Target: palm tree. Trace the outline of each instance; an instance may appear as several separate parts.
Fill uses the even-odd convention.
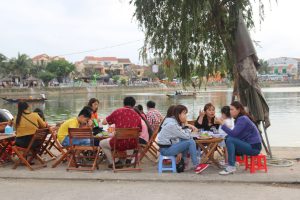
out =
[[[32,60],[30,59],[28,55],[24,54],[20,54],[19,52],[17,58],[14,58],[10,59],[9,64],[11,68],[13,75],[18,76],[20,77],[20,81],[22,81],[22,79],[28,77],[33,66],[32,64]]]

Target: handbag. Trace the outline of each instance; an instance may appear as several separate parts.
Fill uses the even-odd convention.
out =
[[[182,157],[180,161],[179,162],[179,163],[176,164],[176,169],[178,174],[179,173],[184,172],[185,165],[184,160]]]

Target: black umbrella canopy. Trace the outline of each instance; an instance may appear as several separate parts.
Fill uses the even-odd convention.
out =
[[[266,128],[270,126],[269,113],[269,108],[258,83],[257,72],[259,65],[258,60],[254,46],[247,28],[244,22],[242,15],[240,13],[239,19],[239,23],[237,29],[235,41],[237,42],[235,47],[236,51],[237,65],[236,77],[238,93],[240,98],[241,103],[248,108],[249,112],[254,116],[256,122],[263,122]]]

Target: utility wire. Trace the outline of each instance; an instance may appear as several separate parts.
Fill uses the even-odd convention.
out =
[[[79,54],[93,52],[106,49],[113,48],[121,46],[124,46],[130,44],[135,43],[139,41],[141,41],[141,39],[136,40],[127,42],[114,45],[104,47],[96,49],[93,49],[82,51],[69,53],[58,55],[59,57],[66,56],[74,55]]]

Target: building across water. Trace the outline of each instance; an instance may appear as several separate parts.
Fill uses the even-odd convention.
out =
[[[268,62],[269,73],[274,75],[286,75],[292,79],[300,79],[300,58],[281,57],[277,58],[274,58],[270,59],[266,62]]]

